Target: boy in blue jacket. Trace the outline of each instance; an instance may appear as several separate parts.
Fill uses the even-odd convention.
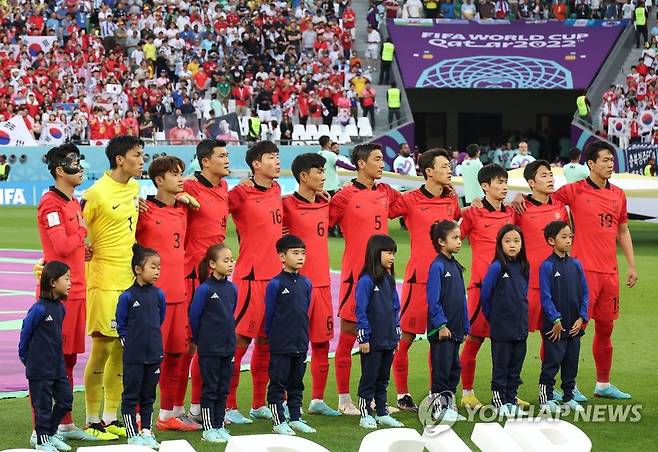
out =
[[[295,431],[303,433],[313,433],[317,431],[301,420],[301,410],[304,388],[303,379],[305,372],[309,338],[309,311],[312,287],[310,280],[299,273],[300,268],[304,265],[306,254],[306,247],[301,239],[293,235],[285,235],[276,242],[276,250],[283,264],[283,271],[269,282],[266,289],[265,308],[266,308],[264,329],[268,337],[270,353],[269,372],[269,384],[267,394],[268,405],[273,415],[273,431],[280,434],[295,435]],[[287,399],[290,418],[290,423],[286,422],[283,403]]]
[[[580,347],[580,337],[584,334],[583,323],[588,322],[588,287],[583,269],[579,261],[568,255],[572,245],[573,235],[570,225],[563,221],[555,221],[548,224],[544,231],[545,240],[555,250],[540,266],[540,292],[543,318],[542,335],[544,350],[544,356],[539,382],[539,397],[542,409],[555,413],[561,411],[553,394],[556,373],[561,369],[563,395],[561,400],[573,411],[584,411],[583,407],[574,399]],[[563,326],[569,328],[568,332]]]
[[[40,298],[29,310],[22,324],[18,350],[19,359],[25,365],[34,417],[37,438],[36,449],[52,452],[72,450],[70,447],[55,435],[60,421],[72,408],[73,395],[67,377],[62,344],[62,326],[65,310],[61,300],[65,299],[71,287],[70,270],[66,264],[58,261],[51,261],[43,267],[40,279]]]
[[[163,348],[161,326],[165,318],[166,304],[164,294],[161,289],[155,286],[160,274],[160,258],[155,250],[135,244],[133,249],[132,267],[136,282],[119,296],[116,312],[117,330],[123,349],[123,388],[121,409],[129,444],[146,446],[157,450],[160,446],[151,430],[151,420],[160,374],[160,366],[163,356]],[[138,428],[136,416],[137,405],[140,408],[141,432]]]
[[[428,275],[426,292],[428,308],[427,334],[430,345],[431,373],[431,396],[434,419],[446,422],[466,419],[457,413],[455,394],[460,377],[461,369],[459,354],[460,345],[468,334],[470,329],[463,275],[463,268],[453,255],[461,250],[460,228],[454,221],[445,220],[432,224],[430,234],[433,245],[438,254],[430,266]]]

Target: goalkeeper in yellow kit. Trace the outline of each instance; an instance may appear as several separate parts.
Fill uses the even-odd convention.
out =
[[[133,284],[133,275],[131,267],[132,247],[135,242],[135,231],[138,218],[139,194],[139,183],[133,179],[141,177],[144,164],[143,155],[143,142],[138,138],[130,136],[119,136],[110,140],[105,151],[111,168],[82,195],[82,213],[87,225],[92,248],[92,257],[87,266],[87,332],[92,338],[92,346],[84,376],[87,432],[102,440],[111,440],[121,436],[126,436],[125,427],[117,421],[117,411],[122,397],[122,348],[117,334],[115,314],[119,295]],[[104,411],[100,417],[101,404]]]

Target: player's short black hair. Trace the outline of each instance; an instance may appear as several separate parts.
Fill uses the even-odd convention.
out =
[[[80,153],[79,149],[75,144],[71,143],[67,143],[54,147],[49,150],[46,155],[46,162],[48,166],[48,169],[53,178],[56,178],[56,168],[66,163],[67,158],[71,153],[75,154],[80,158]]]
[[[524,178],[528,181],[534,179],[540,167],[544,167],[551,171],[552,171],[551,165],[548,161],[544,160],[536,160],[525,166],[523,173]]]
[[[441,240],[446,241],[449,234],[452,231],[459,228],[459,225],[455,221],[449,220],[444,220],[433,223],[430,228],[430,235],[433,247],[437,253],[441,253],[441,247],[438,242],[439,238]]]
[[[573,161],[579,159],[582,152],[581,151],[578,147],[572,147],[569,151],[569,157],[570,161]]]
[[[298,248],[306,249],[306,245],[304,243],[300,238],[296,236],[291,234],[287,234],[277,240],[276,245],[276,249],[277,253],[281,253],[285,254],[288,250]]]
[[[173,156],[162,156],[154,159],[151,163],[148,170],[148,176],[157,187],[155,179],[158,177],[164,177],[167,172],[176,172],[178,171],[183,172],[185,168],[185,164],[180,158]]]
[[[478,175],[478,181],[480,185],[485,183],[490,184],[494,179],[499,178],[508,179],[508,173],[502,166],[495,164],[487,164],[479,170]]]
[[[54,280],[55,281],[67,273],[70,269],[67,264],[60,261],[50,261],[43,267],[40,279],[40,298],[53,299],[52,289]]]
[[[212,156],[214,148],[220,147],[221,148],[225,148],[228,144],[222,140],[208,139],[204,139],[197,144],[196,149],[196,156],[200,167],[203,168],[202,159],[206,158],[210,159]]]
[[[137,243],[135,243],[132,248],[133,254],[131,261],[131,267],[134,275],[136,276],[135,268],[136,266],[143,267],[146,263],[149,257],[155,256],[159,256],[158,252],[155,249],[144,247]]]
[[[428,178],[426,170],[434,167],[434,162],[437,157],[445,157],[449,161],[452,159],[448,151],[442,148],[435,148],[426,151],[421,154],[418,159],[418,164],[421,175],[426,179]]]
[[[590,161],[596,162],[599,157],[600,152],[605,151],[610,152],[614,158],[615,154],[615,148],[611,144],[601,141],[596,141],[589,144],[585,149],[585,161],[586,163]]]
[[[116,157],[120,156],[125,157],[128,151],[136,147],[144,148],[144,142],[140,139],[136,137],[128,135],[113,137],[107,145],[105,152],[110,164],[110,169],[114,169],[117,168],[117,164]]]
[[[360,144],[355,146],[350,153],[350,157],[353,164],[355,166],[358,168],[358,161],[362,160],[362,161],[366,162],[369,156],[373,151],[382,149],[381,145],[377,143],[368,143],[366,144]]]
[[[570,224],[567,222],[562,220],[558,220],[552,222],[545,226],[544,231],[544,237],[547,242],[551,238],[555,239],[555,238],[560,232],[560,231],[566,227],[570,227]]]
[[[300,179],[300,173],[304,172],[308,173],[312,168],[323,169],[326,162],[326,159],[322,156],[316,153],[304,153],[296,156],[291,165],[291,170],[296,181],[299,183]]]
[[[271,141],[267,140],[256,142],[253,146],[247,150],[245,160],[252,172],[254,171],[253,162],[256,161],[261,161],[263,154],[279,154],[279,149],[275,143]]]
[[[475,144],[469,144],[466,148],[466,152],[469,157],[471,158],[475,158],[480,150],[480,149],[479,145]]]
[[[331,139],[330,137],[326,135],[323,135],[319,137],[318,142],[319,140],[319,144],[323,149],[329,142],[330,144]]]

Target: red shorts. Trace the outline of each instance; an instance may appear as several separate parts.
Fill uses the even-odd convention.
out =
[[[333,306],[332,305],[331,290],[329,286],[323,287],[315,287],[312,289],[311,302],[309,313],[309,337],[311,342],[323,342],[330,341],[334,336]]]
[[[478,287],[470,287],[467,291],[467,304],[470,323],[470,335],[480,337],[488,338],[490,335],[488,322],[485,317],[481,307],[479,298],[480,290]]]
[[[589,291],[589,299],[588,312],[590,319],[604,321],[611,321],[619,318],[619,275],[587,271],[584,271]]]
[[[356,286],[357,280],[353,278],[351,282],[341,281],[340,285],[339,296],[340,303],[338,315],[341,319],[356,323],[356,315],[355,310],[356,306],[355,297]]]
[[[265,280],[246,280],[242,280],[234,281],[238,292],[238,298],[236,310],[236,334],[250,338],[265,337],[266,335],[263,329],[265,314],[265,302],[266,288],[269,281]]]
[[[405,282],[402,289],[402,294],[400,316],[400,327],[403,332],[415,334],[422,334],[426,332],[427,326],[427,314],[428,308],[426,298],[426,284],[411,283]]]
[[[187,303],[166,304],[166,309],[165,320],[161,327],[163,347],[165,353],[173,354],[177,354],[186,352],[189,344],[189,324],[187,308]]]
[[[62,333],[63,353],[67,355],[84,353],[85,349],[86,307],[86,303],[83,297],[78,299],[68,299],[64,302],[65,312],[62,327]]]
[[[542,327],[542,312],[541,305],[540,288],[528,288],[528,332],[540,331]]]

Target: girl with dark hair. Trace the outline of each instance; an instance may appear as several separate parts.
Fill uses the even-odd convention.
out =
[[[232,361],[235,353],[236,341],[234,313],[237,303],[237,287],[227,279],[233,271],[234,263],[232,252],[225,244],[219,243],[209,247],[198,268],[199,281],[203,283],[195,290],[189,313],[189,319],[193,341],[197,346],[199,365],[202,377],[201,414],[203,427],[202,440],[214,443],[225,443],[231,438],[224,426],[225,409],[233,367]]]
[[[51,261],[44,266],[40,280],[40,298],[29,310],[22,324],[18,352],[21,362],[25,365],[34,417],[37,440],[36,449],[48,451],[71,450],[69,446],[56,436],[59,423],[72,408],[73,394],[67,377],[62,344],[62,327],[65,311],[61,301],[67,297],[71,286],[69,266],[59,261]]]
[[[357,337],[361,354],[361,376],[358,389],[359,401],[359,409],[361,413],[360,426],[369,429],[375,429],[378,423],[390,427],[400,427],[404,425],[390,415],[386,402],[386,394],[394,352],[398,345],[401,335],[399,324],[400,303],[394,277],[394,258],[397,248],[395,241],[387,235],[373,235],[367,242],[364,266],[356,286],[355,298],[356,302]],[[370,404],[374,398],[377,414],[373,417],[370,412]]]
[[[161,328],[165,318],[166,303],[163,291],[155,285],[160,275],[160,257],[155,250],[134,244],[131,264],[135,279],[134,284],[119,296],[116,312],[117,330],[123,349],[123,388],[121,411],[128,439],[128,444],[145,446],[156,450],[160,446],[151,430],[153,406],[160,375],[160,366],[163,355],[163,346]],[[141,431],[137,425],[136,413],[138,404],[141,421]]]
[[[490,330],[492,357],[492,381],[493,403],[501,416],[515,417],[526,413],[517,405],[517,390],[522,382],[520,375],[526,353],[526,343],[528,332],[528,296],[529,265],[525,251],[523,233],[517,225],[506,224],[499,230],[496,241],[496,252],[494,260],[489,267],[481,288],[480,300],[483,313],[490,325]]]

